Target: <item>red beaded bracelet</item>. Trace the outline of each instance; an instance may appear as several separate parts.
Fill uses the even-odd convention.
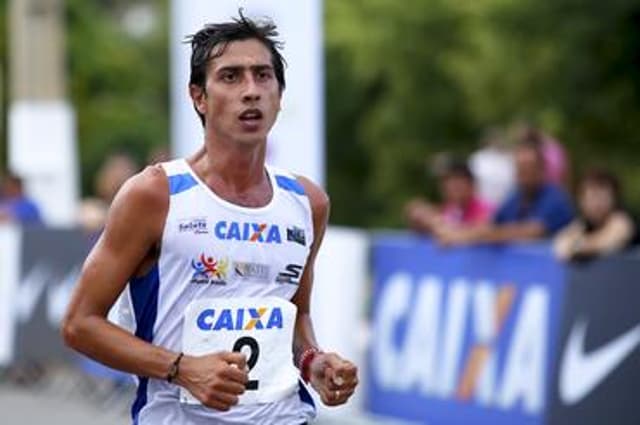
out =
[[[321,352],[318,348],[314,347],[310,347],[303,352],[300,356],[299,367],[301,374],[302,379],[307,383],[310,381],[310,367],[311,363],[317,354],[320,354]]]

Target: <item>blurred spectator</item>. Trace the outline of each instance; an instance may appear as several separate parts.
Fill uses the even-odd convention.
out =
[[[96,190],[99,197],[109,205],[110,205],[121,186],[131,177],[139,171],[139,168],[135,161],[127,154],[123,153],[110,155],[103,164],[96,177]]]
[[[37,225],[42,224],[41,214],[38,205],[24,194],[23,181],[19,176],[10,173],[3,177],[1,185],[0,208],[0,223],[5,222],[11,222],[26,225]]]
[[[78,216],[79,224],[87,231],[93,233],[101,230],[104,226],[108,209],[114,197],[124,182],[139,170],[137,165],[133,159],[127,154],[120,153],[109,156],[99,170],[95,179],[95,190],[98,197],[86,198],[81,202]]]
[[[599,256],[622,250],[631,245],[637,232],[636,226],[630,214],[624,209],[621,197],[621,191],[618,179],[609,171],[595,169],[585,174],[579,183],[578,196],[580,215],[555,238],[554,245],[554,251],[559,258],[564,260],[581,259]]]
[[[507,143],[502,131],[498,129],[489,129],[482,141],[482,148],[472,154],[469,161],[469,165],[476,179],[479,196],[494,205],[500,205],[513,188],[515,181],[515,174],[513,156],[512,152]]]
[[[547,181],[551,183],[557,184],[565,188],[569,188],[570,162],[565,149],[559,141],[545,133],[541,130],[529,124],[524,123],[516,124],[516,140],[519,142],[539,144],[545,164],[545,176]]]
[[[434,206],[422,199],[414,199],[406,205],[406,215],[409,226],[416,231],[423,233],[432,233],[435,228],[443,226],[448,227],[471,226],[482,224],[490,220],[491,216],[491,209],[489,205],[481,200],[476,194],[474,177],[469,168],[464,162],[451,162],[450,164],[444,165],[440,175],[440,190],[443,202],[441,206]]]
[[[570,200],[566,193],[556,185],[546,181],[544,162],[539,144],[522,141],[517,147],[515,153],[517,184],[516,188],[498,210],[493,220],[493,224],[471,229],[461,229],[453,231],[438,228],[435,233],[441,242],[447,244],[458,244],[476,242],[500,242],[537,239],[551,236],[569,223],[573,217],[573,212]]]
[[[172,159],[170,148],[166,146],[160,146],[155,148],[150,151],[147,157],[147,164],[151,165],[153,164],[157,164],[162,162],[166,162]]]

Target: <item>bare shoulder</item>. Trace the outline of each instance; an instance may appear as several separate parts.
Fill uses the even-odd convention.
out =
[[[164,221],[169,202],[169,190],[167,176],[159,166],[148,166],[144,170],[127,180],[116,196],[111,207],[107,223],[107,228],[118,225],[121,220],[125,220],[130,228],[132,224],[143,223],[156,227]]]
[[[314,216],[327,216],[330,208],[330,199],[326,191],[306,177],[302,176],[296,176],[297,181],[303,186],[310,202]]]
[[[164,171],[157,165],[148,166],[143,170],[129,179],[123,186],[118,196],[124,196],[133,200],[155,203],[162,203],[168,199],[168,180]]]

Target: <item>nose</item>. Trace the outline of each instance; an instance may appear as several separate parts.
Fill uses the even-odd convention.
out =
[[[245,89],[243,95],[243,102],[253,103],[259,100],[261,96],[259,86],[256,82],[254,76],[249,76],[246,81]]]

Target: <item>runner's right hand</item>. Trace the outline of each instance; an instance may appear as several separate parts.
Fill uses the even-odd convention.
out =
[[[204,405],[225,412],[238,403],[238,396],[244,393],[248,375],[245,354],[234,352],[221,352],[202,356],[189,356],[185,355],[180,364],[179,372],[176,378],[175,382],[186,389]]]

